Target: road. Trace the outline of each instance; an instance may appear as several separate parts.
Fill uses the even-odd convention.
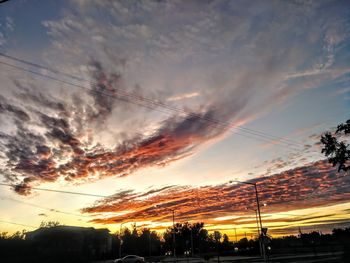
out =
[[[293,255],[277,255],[270,258],[267,262],[276,263],[315,263],[322,262],[333,263],[337,263],[346,262],[342,258],[342,252],[337,252],[333,253],[318,253],[317,255],[313,254]],[[191,257],[187,258],[176,258],[178,259],[170,258],[165,258],[159,261],[146,261],[149,263],[155,262],[174,263],[219,263],[217,262],[226,263],[232,262],[235,263],[245,263],[243,262],[252,263],[264,263],[264,261],[259,257],[232,256],[223,256],[218,258],[216,257],[211,258],[209,261],[206,261],[202,258]],[[113,263],[113,260],[109,260],[107,261],[99,261],[94,263]]]

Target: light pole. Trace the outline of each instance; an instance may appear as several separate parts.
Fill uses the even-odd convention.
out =
[[[152,246],[151,233],[151,229],[149,229],[149,257],[151,257],[152,251]]]
[[[191,255],[193,258],[194,253],[193,238],[193,225],[191,225]]]
[[[236,227],[234,228],[235,232],[235,242],[238,243],[237,236]]]
[[[262,249],[263,258],[266,263],[266,257],[265,246],[262,239],[263,235],[263,230],[261,216],[260,207],[260,203],[258,194],[257,185],[256,183],[241,181],[236,180],[232,180],[231,183],[234,182],[243,184],[250,185],[254,186],[256,199],[257,206],[257,210],[259,219],[260,227],[260,231],[261,235],[260,235],[259,239],[261,243]]]
[[[172,210],[173,226],[173,254],[176,259],[176,244],[175,229],[175,210]]]
[[[257,229],[258,237],[260,236],[260,231],[258,218],[258,214],[256,209],[248,208],[247,206],[246,210],[249,210],[254,211],[256,218]]]
[[[122,250],[122,241],[121,237],[122,233],[122,225],[125,223],[121,223],[120,225],[119,240],[120,238],[119,251],[119,258],[121,258]]]
[[[262,252],[262,248],[260,240],[260,231],[259,227],[258,214],[256,209],[252,209],[246,208],[248,210],[254,211],[256,218],[257,230],[259,241],[259,248],[261,256],[263,256]]]

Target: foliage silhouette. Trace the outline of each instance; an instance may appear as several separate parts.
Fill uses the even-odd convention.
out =
[[[49,228],[57,226],[58,226],[62,225],[57,221],[42,221],[40,224],[39,228]]]
[[[92,262],[93,260],[114,259],[118,257],[120,237],[123,242],[123,256],[127,254],[136,254],[146,257],[147,261],[158,261],[165,257],[165,252],[172,250],[173,241],[172,236],[173,231],[172,227],[167,228],[163,235],[146,228],[138,228],[134,224],[131,229],[123,228],[122,233],[117,233],[113,234],[112,244],[113,250],[107,255],[100,255],[94,258],[88,256],[88,252],[94,249],[94,247],[89,247],[80,254],[75,255],[71,253],[72,241],[73,236],[62,233],[58,235],[52,240],[43,240],[38,243],[26,239],[26,232],[18,232],[12,235],[4,232],[0,234],[0,261],[9,263],[26,262],[40,263],[57,262],[61,263],[76,262]],[[259,243],[257,238],[253,239],[243,238],[236,243],[230,241],[226,234],[221,235],[219,231],[215,234],[209,234],[205,228],[203,223],[187,223],[175,223],[177,257],[185,257],[184,252],[191,250],[191,235],[192,238],[195,256],[208,259],[218,256],[231,255],[259,255]],[[272,248],[271,253],[276,255],[286,253],[300,254],[301,253],[310,253],[344,251],[344,258],[349,260],[350,228],[344,229],[334,229],[331,234],[323,234],[319,232],[302,233],[298,236],[291,236],[280,238],[272,238],[270,245]],[[53,244],[55,246],[45,246],[45,256],[38,256],[42,245],[40,242]],[[51,226],[52,229],[77,228],[75,227]],[[64,248],[65,253],[57,254],[56,247]],[[45,232],[50,229],[44,228]]]
[[[322,149],[322,154],[323,152],[327,158],[328,156],[328,161],[334,166],[338,165],[338,172],[343,171],[347,172],[350,168],[349,159],[350,161],[350,148],[349,144],[345,141],[341,141],[341,138],[348,135],[350,132],[350,119],[346,121],[346,123],[339,124],[336,130],[333,134],[329,132],[325,133],[321,138],[320,142],[324,145]]]

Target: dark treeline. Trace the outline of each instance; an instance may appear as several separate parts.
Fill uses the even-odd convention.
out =
[[[146,229],[137,230],[136,226],[133,226],[131,230],[127,228],[123,230],[121,234],[122,246],[122,255],[129,254],[138,254],[146,256],[163,255],[167,254],[172,256],[174,253],[174,243],[175,245],[175,252],[177,256],[187,255],[198,254],[228,250],[233,243],[229,241],[228,236],[217,231],[210,234],[204,227],[204,223],[194,223],[192,224],[187,222],[182,224],[178,223],[171,227],[167,228],[165,232],[161,235],[157,234],[157,232]],[[174,240],[174,231],[175,233],[175,243]],[[119,244],[119,235],[117,241]]]
[[[170,227],[161,234],[146,228],[138,228],[134,226],[122,229],[121,233],[108,234],[109,239],[108,243],[109,249],[96,238],[92,239],[89,231],[92,242],[82,241],[79,236],[65,233],[62,229],[76,228],[62,226],[61,231],[59,226],[47,224],[32,232],[18,232],[12,235],[5,233],[0,233],[0,251],[2,262],[26,262],[89,262],[93,260],[118,258],[120,253],[123,257],[128,254],[135,254],[156,259],[166,256],[173,256],[174,244],[177,257],[196,256],[208,258],[220,255],[259,255],[259,241],[258,237],[251,239],[244,238],[236,242],[230,241],[227,235],[218,231],[210,232],[204,228],[204,223],[177,223],[174,227]],[[344,229],[334,229],[331,234],[322,234],[318,232],[305,233],[297,236],[290,236],[279,238],[266,238],[265,244],[269,254],[290,253],[300,254],[312,252],[316,253],[321,252],[350,251],[350,228]],[[42,235],[41,239],[29,239],[29,233],[42,232],[46,229],[59,230],[50,235]],[[92,228],[77,228],[85,230],[91,231]],[[77,250],[77,243],[81,245]]]

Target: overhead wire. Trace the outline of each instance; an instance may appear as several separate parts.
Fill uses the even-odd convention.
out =
[[[73,213],[56,209],[46,207],[38,205],[32,203],[26,202],[9,197],[4,196],[0,196],[0,199],[9,201],[25,205],[37,208],[51,212],[56,213],[64,214],[73,216],[78,217],[89,218],[91,217],[87,216],[80,214]]]
[[[178,113],[185,114],[190,117],[198,118],[217,125],[222,125],[230,129],[236,129],[254,136],[260,137],[270,141],[272,140],[274,144],[282,143],[291,146],[304,146],[303,144],[281,137],[269,134],[251,129],[245,127],[232,124],[228,122],[221,121],[211,118],[203,116],[199,114],[193,113],[188,112],[180,108],[168,105],[162,102],[146,98],[133,93],[123,91],[123,88],[118,88],[116,91],[124,96],[129,97],[136,100],[148,103],[154,106],[160,107],[169,111]],[[114,93],[106,93],[102,91],[95,90],[81,85],[57,78],[52,76],[28,69],[4,62],[5,61],[0,61],[0,65],[1,64],[20,70],[43,77],[69,85],[90,90],[90,91],[114,98],[116,99],[135,104],[135,102],[118,96],[117,98]],[[92,85],[91,81],[90,81],[47,67],[5,54],[0,52],[0,56],[4,57],[11,60],[49,71],[55,74],[59,74],[79,81],[83,81],[88,82]],[[159,111],[160,110],[148,105],[144,104],[136,103],[137,105],[145,107],[150,109]],[[163,110],[159,112],[166,113]]]
[[[155,108],[146,104],[142,104],[122,97],[116,97],[115,94],[108,93],[102,92],[104,91],[99,91],[77,84],[69,82],[44,74],[30,70],[14,65],[1,61],[0,60],[0,64],[2,64],[15,69],[23,71],[52,80],[63,83],[64,84],[73,86],[89,90],[90,91],[97,94],[101,94],[115,99],[130,103],[147,108],[153,110],[163,113],[168,114],[171,112],[169,111],[164,111],[157,108]],[[238,135],[246,137],[252,139],[263,141],[269,143],[272,139],[268,138],[264,138],[254,137],[253,134],[249,136],[249,135],[235,131],[234,129],[231,131],[234,131],[236,135]],[[197,113],[194,117],[198,118],[201,120],[208,121]],[[209,126],[213,126],[218,124],[213,123],[209,123]],[[195,115],[190,113],[188,115],[190,116]],[[194,119],[189,119],[189,121],[194,121]],[[233,128],[238,128],[237,127],[237,126],[233,126]],[[142,135],[141,133],[137,133],[137,134]],[[129,96],[127,93],[125,96]],[[219,125],[223,126],[223,123]],[[254,136],[258,136],[260,135],[256,135]],[[230,125],[225,125],[228,126]]]
[[[0,64],[20,70],[62,83],[68,85],[77,87],[87,89],[92,92],[100,94],[111,97],[116,99],[135,104],[141,106],[146,107],[153,110],[159,110],[149,105],[137,103],[137,102],[122,98],[123,97],[115,97],[115,94],[111,93],[106,93],[102,91],[98,91],[81,85],[66,81],[52,76],[35,71],[25,68],[10,64],[0,60]],[[220,125],[224,125],[233,128],[238,128],[226,122],[224,123],[210,118],[206,118],[201,116],[197,114],[189,113],[181,109],[167,105],[161,102],[157,102],[131,93],[124,93],[124,95],[138,99],[140,101],[146,101],[152,103],[152,104],[167,109],[165,110],[175,111],[179,113],[184,113],[190,116],[202,119],[209,122]],[[50,71],[56,74],[60,74],[81,81],[85,81],[85,80],[74,76],[70,74],[68,74],[34,63],[11,56],[5,54],[0,52],[0,56],[22,63],[32,66]],[[96,197],[106,198],[107,196],[91,194],[57,190],[40,188],[33,187],[30,189],[71,194],[75,194]],[[253,135],[256,136],[262,136],[264,140],[277,139],[283,139],[283,138],[272,136],[274,135],[267,135],[271,137],[269,138],[261,134],[252,134],[249,129],[248,129],[251,136],[247,136],[246,134],[235,133],[237,134],[256,139]],[[13,185],[1,183],[0,185],[5,185],[13,187]],[[120,93],[121,89],[117,89],[117,92]],[[164,113],[168,113],[169,112],[160,111]],[[291,144],[288,141],[287,144]]]
[[[18,200],[8,197],[0,196],[0,199],[4,199],[31,206],[52,212],[60,213],[64,214],[71,215],[78,217],[82,217],[89,218],[89,216],[86,216],[72,213],[54,209],[45,207],[30,203]],[[55,192],[63,194],[70,194],[88,196],[95,196],[109,198],[112,196],[106,196],[89,194],[85,193],[78,192],[64,191],[52,189],[38,188],[33,187],[32,189],[38,190],[45,191]],[[267,213],[267,214],[263,216],[270,217],[276,214],[277,215],[291,216],[294,217],[290,220],[293,222],[296,221],[300,221],[304,219],[300,218],[294,218],[296,217],[300,217],[301,215],[292,214],[288,213],[283,213],[277,212],[275,213]],[[2,222],[23,226],[28,226],[33,228],[37,228],[36,227],[27,225],[10,222],[6,222],[4,221]],[[14,187],[14,185],[8,184],[0,183],[0,185]],[[254,214],[253,218],[255,216],[255,212]],[[252,211],[254,210],[253,208]]]
[[[15,225],[28,227],[33,228],[37,228],[37,227],[30,225],[19,223],[14,222],[10,221],[0,220],[0,223],[12,224]]]
[[[30,189],[42,191],[53,192],[65,194],[78,195],[93,197],[106,198],[111,197],[109,196],[94,194],[85,193],[70,191],[59,190],[53,189],[41,188],[35,187],[31,187],[23,185],[17,185],[5,183],[0,183],[1,186],[16,187],[27,189]]]
[[[135,101],[118,96],[113,93],[108,93],[90,88],[85,87],[85,86],[64,80],[42,73],[7,63],[0,60],[0,64],[20,70],[62,83],[68,85],[89,90],[91,92],[96,93],[126,102],[144,107],[164,113],[176,112],[181,114],[185,114],[190,117],[197,118],[211,123],[217,125],[221,125],[230,129],[236,132],[236,134],[245,136],[245,137],[264,140],[273,140],[277,143],[280,143],[291,146],[304,146],[303,144],[286,138],[273,135],[263,132],[241,126],[234,125],[230,123],[203,116],[199,114],[188,112],[182,109],[168,105],[162,102],[149,99],[129,92],[125,92],[120,87],[116,91],[126,97],[132,98]],[[34,67],[43,69],[51,72],[55,74],[71,78],[78,81],[87,81],[87,80],[53,69],[34,63],[2,53],[0,51],[0,56]],[[68,194],[81,195],[85,196],[106,198],[110,196],[75,192],[33,187],[30,189]],[[30,204],[22,201],[12,200],[21,203],[48,210],[55,212],[68,214],[85,217],[87,216],[74,214],[67,212],[45,208],[39,206],[34,204]],[[11,222],[0,220],[0,222],[36,228],[35,227],[28,225]],[[1,183],[0,185],[14,187],[14,185]],[[237,133],[236,129],[246,134]],[[155,106],[166,110],[164,111],[154,107]],[[20,186],[25,188],[25,186]]]

